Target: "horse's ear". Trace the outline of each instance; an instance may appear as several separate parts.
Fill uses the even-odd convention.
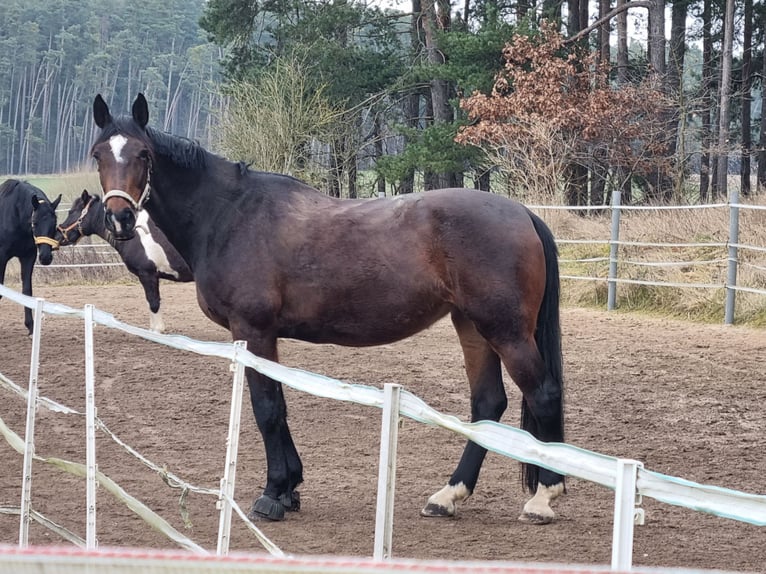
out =
[[[83,189],[81,196],[81,201],[82,199],[83,203],[87,203],[90,197],[88,192],[87,189]]]
[[[94,120],[97,126],[102,129],[109,123],[112,121],[108,106],[100,94],[98,94],[95,98],[93,106],[93,114]]]
[[[57,208],[62,198],[62,194],[58,194],[60,195],[51,203],[51,205],[54,211]]]
[[[142,128],[146,127],[149,119],[149,115],[148,104],[143,94],[139,92],[134,102],[132,108],[132,117],[139,125]]]

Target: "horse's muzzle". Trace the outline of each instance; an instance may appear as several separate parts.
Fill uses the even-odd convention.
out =
[[[136,219],[135,214],[131,208],[125,208],[117,212],[113,212],[110,208],[105,211],[105,224],[107,229],[115,239],[122,240],[127,240],[132,239],[135,235],[135,231]]]
[[[51,264],[53,259],[53,254],[51,246],[47,245],[40,245],[38,248],[38,260],[41,265],[46,266]]]

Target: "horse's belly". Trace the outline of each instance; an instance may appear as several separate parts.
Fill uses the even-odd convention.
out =
[[[409,337],[427,328],[450,311],[450,306],[444,303],[439,305],[426,308],[393,309],[389,308],[376,310],[370,307],[354,312],[348,308],[345,313],[329,313],[317,318],[293,322],[280,329],[279,336],[317,343],[360,347],[387,344]]]

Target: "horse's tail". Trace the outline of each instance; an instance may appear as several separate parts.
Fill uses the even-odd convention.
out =
[[[542,302],[538,315],[535,337],[538,349],[543,359],[548,377],[561,397],[559,404],[560,412],[556,413],[559,425],[559,429],[548,429],[548,432],[557,431],[562,441],[564,436],[563,419],[563,365],[561,345],[560,306],[560,283],[557,248],[553,234],[543,220],[530,211],[530,217],[543,246],[546,271],[546,283]],[[521,427],[537,437],[538,422],[530,411],[525,400],[522,400],[521,417]],[[538,483],[539,467],[529,464],[522,464],[522,470],[525,486],[534,493]]]

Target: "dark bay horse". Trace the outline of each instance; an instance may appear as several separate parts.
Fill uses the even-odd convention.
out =
[[[38,258],[42,265],[49,265],[52,261],[53,255],[52,251],[58,248],[58,244],[54,239],[57,221],[55,211],[61,199],[61,194],[54,202],[50,202],[45,193],[40,189],[27,182],[9,178],[0,187],[0,283],[4,283],[7,264],[14,257],[19,259],[23,294],[32,296],[32,276],[35,263]],[[24,307],[24,323],[31,336],[34,326],[32,309]]]
[[[142,211],[146,210],[190,266],[194,274],[200,306],[207,316],[230,331],[234,340],[245,340],[251,353],[276,361],[278,337],[353,346],[386,344],[413,335],[449,313],[462,346],[471,395],[471,420],[499,420],[508,403],[502,377],[503,365],[523,394],[521,426],[542,441],[563,442],[562,375],[558,262],[554,238],[544,222],[519,203],[496,195],[467,189],[445,189],[389,198],[349,200],[331,198],[289,176],[254,171],[208,152],[194,142],[147,127],[149,115],[146,99],[139,93],[129,117],[113,117],[100,95],[94,99],[94,121],[101,130],[90,152],[97,163],[104,196],[106,225],[116,238],[131,239]],[[281,384],[250,369],[246,370],[253,411],[263,439],[267,462],[266,487],[248,514],[254,518],[283,519],[285,510],[297,510],[301,502],[296,488],[302,481],[302,463],[290,433]],[[448,484],[430,497],[421,513],[426,516],[450,516],[473,491],[487,450],[469,441]],[[565,491],[563,477],[547,468],[525,465],[525,483],[535,495],[525,504],[520,520],[545,524],[555,518],[549,502]]]
[[[144,209],[139,215],[136,226],[136,233],[131,240],[116,241],[106,228],[103,204],[99,196],[89,194],[87,190],[83,190],[82,194],[74,201],[64,222],[59,225],[55,238],[62,246],[75,244],[84,236],[97,235],[112,245],[116,250],[130,272],[137,276],[143,288],[150,310],[150,329],[159,332],[164,331],[164,323],[160,310],[161,301],[159,287],[160,278],[176,282],[190,282],[194,279],[191,271],[184,260],[150,218]]]

